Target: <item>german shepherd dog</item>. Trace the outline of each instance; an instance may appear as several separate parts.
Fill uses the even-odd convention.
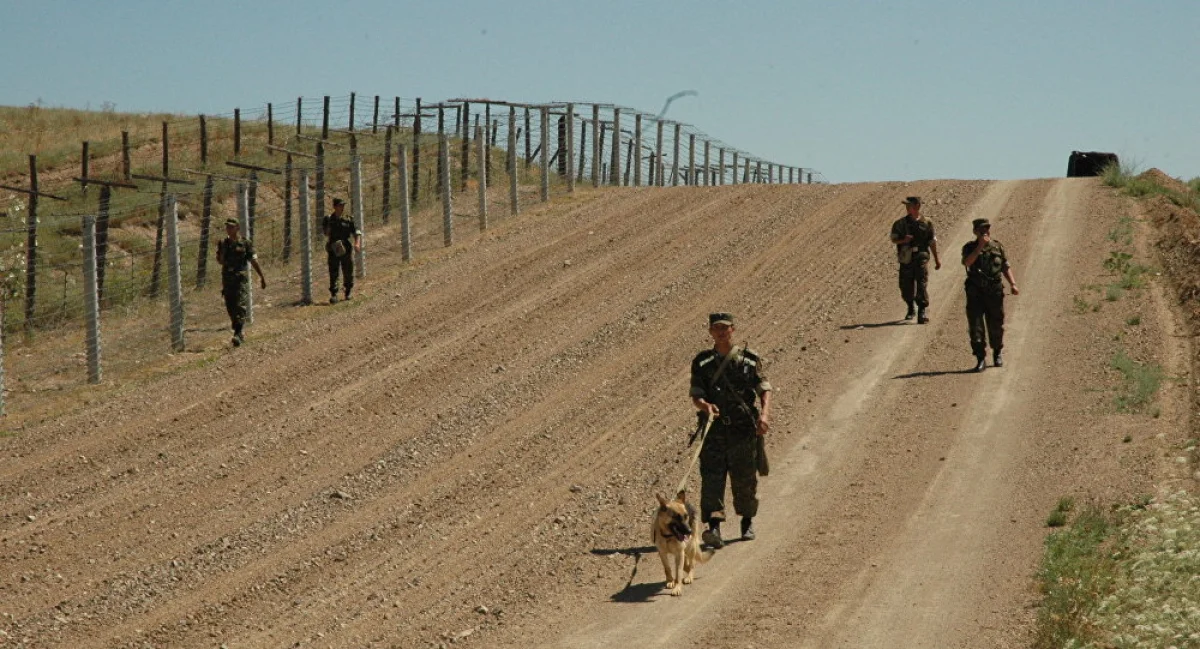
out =
[[[660,494],[655,494],[660,505],[652,521],[652,540],[656,547],[664,569],[666,580],[666,587],[674,597],[682,594],[682,585],[693,583],[695,564],[707,562],[713,555],[712,551],[702,552],[699,537],[694,533],[697,517],[695,507],[686,501],[686,491],[680,491],[674,500],[668,501]]]

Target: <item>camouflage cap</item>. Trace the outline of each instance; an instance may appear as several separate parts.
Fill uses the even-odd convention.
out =
[[[922,202],[919,196],[907,196],[902,202],[902,204],[911,205],[921,205]]]
[[[709,313],[709,325],[710,327],[714,325],[721,324],[732,326],[734,325],[734,318],[732,314],[724,312]]]
[[[225,226],[235,226],[240,227],[240,223],[237,219],[233,218],[227,218],[224,223]]]
[[[990,221],[985,218],[977,218],[972,221],[973,228],[977,229],[982,228],[990,228]]]
[[[336,207],[336,206],[343,205],[345,204],[344,200],[340,198],[333,198],[332,201],[332,205]]]

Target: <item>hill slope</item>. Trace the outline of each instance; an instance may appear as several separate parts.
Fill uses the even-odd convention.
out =
[[[1173,411],[1156,420],[1116,417],[1103,394],[1106,345],[1094,322],[1070,307],[1079,287],[1096,279],[1120,205],[1093,180],[1030,180],[620,190],[586,193],[567,210],[531,212],[371,289],[358,304],[110,401],[0,440],[0,613],[3,632],[32,646],[433,646],[454,641],[479,646],[863,647],[904,646],[1025,646],[1045,513],[1066,493],[1114,497],[1151,490]],[[688,459],[687,367],[692,354],[709,344],[703,316],[716,308],[739,314],[739,335],[768,358],[776,395],[772,475],[763,480],[758,542],[733,544],[704,567],[680,600],[659,596],[660,568],[645,546],[654,491],[671,491]],[[1008,367],[970,375],[957,252],[979,215],[989,217],[1013,258],[1023,295],[1010,299]],[[933,275],[931,325],[892,326],[902,312],[886,231],[906,194],[921,194],[942,238],[944,268]],[[1170,313],[1142,316],[1149,341],[1170,330]],[[1137,428],[1136,443],[1120,444],[1122,433]]]

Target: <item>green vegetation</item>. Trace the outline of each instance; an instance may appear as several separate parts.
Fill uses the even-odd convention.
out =
[[[1181,491],[1156,501],[1145,495],[1132,505],[1119,508],[1107,515],[1094,507],[1085,508],[1068,528],[1051,534],[1046,541],[1046,553],[1037,576],[1043,597],[1035,644],[1038,649],[1069,647],[1078,649],[1200,647],[1200,581],[1194,577],[1200,573],[1200,498]]]
[[[1117,350],[1110,362],[1110,366],[1121,374],[1122,381],[1114,401],[1118,411],[1130,413],[1140,412],[1148,406],[1158,392],[1164,376],[1161,366],[1151,363],[1141,363],[1127,355],[1124,350]]]
[[[1185,192],[1167,187],[1156,181],[1151,177],[1139,173],[1135,166],[1123,163],[1119,165],[1110,165],[1102,172],[1102,179],[1105,184],[1121,190],[1129,196],[1138,197],[1145,197],[1159,195],[1163,196],[1178,206],[1187,207],[1200,212],[1200,194],[1197,188],[1200,184],[1200,179],[1194,179],[1187,184],[1191,191]]]
[[[1126,326],[1137,326],[1141,324],[1141,320],[1140,315],[1134,315],[1126,320]]]
[[[1074,509],[1074,498],[1067,496],[1060,499],[1056,507],[1048,517],[1046,523],[1048,527],[1063,527],[1067,522],[1069,513]]]

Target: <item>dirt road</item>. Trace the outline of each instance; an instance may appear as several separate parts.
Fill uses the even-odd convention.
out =
[[[1186,407],[1152,420],[1114,417],[1105,390],[1106,344],[1094,319],[1071,310],[1080,286],[1095,281],[1107,252],[1105,234],[1124,209],[1093,180],[1031,180],[598,191],[493,226],[489,233],[390,278],[373,280],[350,306],[153,383],[123,390],[113,399],[0,440],[0,645],[39,647],[402,647],[449,646],[892,647],[1025,647],[1037,597],[1031,586],[1048,513],[1060,496],[1116,498],[1152,490],[1169,433]],[[703,317],[716,308],[739,314],[739,335],[770,360],[769,375],[776,388],[772,475],[762,481],[758,540],[722,549],[678,599],[666,597],[647,531],[656,491],[670,492],[688,458],[687,362],[708,343]],[[1013,259],[1022,295],[1009,299],[1007,367],[970,375],[958,254],[976,215],[989,217]],[[931,325],[904,325],[887,229],[909,194],[921,194],[941,236],[943,268],[933,273]],[[1169,308],[1145,314],[1145,331],[1170,331]]]

